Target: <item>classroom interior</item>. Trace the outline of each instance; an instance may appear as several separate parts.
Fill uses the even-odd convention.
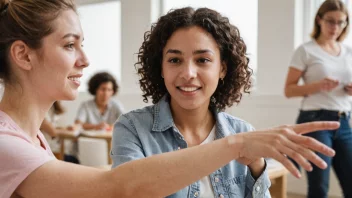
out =
[[[301,102],[300,98],[287,99],[284,94],[284,83],[292,54],[299,45],[310,40],[309,36],[313,25],[313,19],[317,9],[323,0],[193,0],[76,0],[83,30],[85,35],[84,48],[90,61],[90,66],[84,72],[78,98],[74,101],[62,101],[65,111],[58,122],[58,126],[64,127],[73,124],[80,104],[92,98],[88,91],[87,82],[91,76],[100,71],[107,71],[116,78],[120,88],[114,99],[120,101],[126,112],[152,104],[143,102],[142,93],[139,86],[134,64],[137,60],[136,54],[143,40],[143,35],[160,16],[167,13],[170,9],[190,6],[195,8],[206,7],[216,10],[229,18],[231,22],[239,28],[242,37],[247,45],[250,59],[250,66],[254,72],[253,76],[254,84],[250,94],[245,94],[240,103],[226,110],[230,114],[249,122],[257,129],[262,129],[284,124],[294,124],[298,115]],[[87,133],[81,137],[62,136],[62,141],[78,141],[79,152],[78,156],[82,164],[95,167],[108,168],[111,163],[109,152],[111,137],[95,137],[94,133]],[[297,180],[278,164],[273,163],[271,175],[277,198],[302,198],[306,196],[307,188],[305,174],[302,174],[303,178]],[[340,186],[333,171],[331,170],[329,197],[336,198],[342,197]],[[344,0],[351,14],[352,8],[352,0]],[[352,47],[352,36],[348,35],[344,42]]]

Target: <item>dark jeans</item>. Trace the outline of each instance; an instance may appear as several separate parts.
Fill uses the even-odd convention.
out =
[[[302,123],[314,121],[340,121],[340,128],[336,130],[330,130],[318,131],[306,135],[312,137],[337,151],[335,157],[328,157],[319,153],[317,154],[328,164],[328,168],[323,170],[312,164],[313,168],[313,172],[307,172],[308,182],[308,198],[328,198],[330,168],[333,167],[338,179],[345,198],[352,198],[352,131],[349,123],[350,113],[339,115],[336,111],[320,110],[315,111],[301,111],[297,120],[297,123]]]

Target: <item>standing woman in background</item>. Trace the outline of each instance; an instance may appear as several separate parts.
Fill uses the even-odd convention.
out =
[[[349,24],[349,17],[347,9],[341,0],[326,0],[320,7],[315,17],[313,33],[311,34],[312,40],[303,44],[297,49],[293,55],[287,77],[285,88],[285,94],[287,98],[296,97],[303,97],[300,113],[296,123],[302,123],[314,121],[340,121],[340,128],[336,130],[323,130],[308,134],[310,136],[332,148],[336,151],[336,155],[333,157],[318,155],[327,162],[328,168],[323,170],[313,165],[313,172],[307,172],[308,180],[308,198],[324,198],[328,196],[330,167],[333,167],[340,182],[345,198],[352,198],[352,132],[349,124],[351,107],[352,83],[352,49],[341,43],[347,35]],[[297,84],[301,78],[304,80],[304,85]]]

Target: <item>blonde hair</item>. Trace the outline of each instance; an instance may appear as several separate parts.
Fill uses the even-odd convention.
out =
[[[316,15],[315,17],[313,30],[311,34],[311,38],[316,39],[320,36],[321,32],[321,29],[318,23],[318,17],[321,18],[328,12],[333,11],[340,11],[347,15],[346,21],[347,25],[346,26],[343,30],[339,36],[336,40],[340,42],[344,40],[347,35],[349,28],[349,16],[348,11],[345,5],[342,1],[338,0],[327,0],[325,1],[324,1],[318,10]]]

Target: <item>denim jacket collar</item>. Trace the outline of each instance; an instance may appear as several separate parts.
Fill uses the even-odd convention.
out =
[[[158,103],[154,105],[153,112],[154,121],[153,124],[152,131],[159,132],[163,132],[170,128],[175,126],[171,112],[169,95],[165,95],[160,99]],[[219,139],[232,134],[228,129],[233,127],[228,123],[224,113],[220,112],[213,108],[211,112],[215,115],[216,123],[216,139]]]
[[[171,112],[171,110],[169,104],[169,97],[168,95],[164,95],[159,101],[159,102],[154,105],[153,110],[153,114],[154,120],[153,124],[152,131],[158,132],[162,132],[165,131],[173,126],[174,126],[173,118]]]

